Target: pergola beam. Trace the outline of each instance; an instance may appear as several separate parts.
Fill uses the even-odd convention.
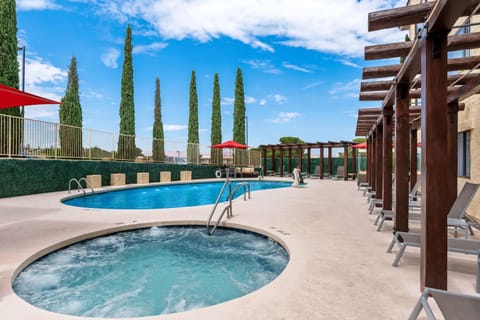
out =
[[[403,57],[407,56],[414,44],[414,41],[407,41],[405,42],[400,42],[385,44],[366,46],[364,52],[364,56],[365,60],[373,60],[382,59]],[[454,51],[475,48],[480,48],[480,32],[471,33],[449,36],[448,39],[448,45],[447,47],[448,51]]]
[[[363,68],[362,79],[371,79],[391,77],[395,77],[400,70],[402,64],[396,64],[394,65],[388,65],[371,67],[367,67]],[[480,63],[480,56],[470,56],[472,57],[458,58],[453,58],[448,60],[447,71],[453,71],[468,70],[473,68]]]
[[[368,18],[368,32],[379,30],[424,22],[434,5],[433,1],[428,3],[419,4],[405,7],[383,10],[369,13]]]

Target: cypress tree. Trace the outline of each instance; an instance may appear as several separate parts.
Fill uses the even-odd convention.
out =
[[[17,41],[16,4],[15,0],[0,0],[0,83],[15,88],[19,88],[19,77],[18,79],[19,68],[17,58],[17,50],[18,46]],[[0,117],[0,144],[0,153],[6,154],[11,151],[14,154],[18,154],[20,150],[21,134],[21,130],[12,133],[12,138],[11,145],[8,140],[9,135],[6,131],[8,127],[6,118]],[[20,107],[0,109],[0,114],[4,114],[19,117],[21,116]],[[14,127],[20,128],[20,123],[14,123]],[[9,143],[12,149],[8,150]]]
[[[188,137],[187,155],[187,159],[188,163],[196,163],[198,159],[199,149],[199,139],[198,116],[198,99],[196,85],[196,79],[195,72],[193,69],[191,76],[190,86],[189,109]]]
[[[221,112],[220,91],[218,73],[215,73],[214,78],[214,86],[212,104],[211,129],[211,145],[219,144],[222,142],[221,119]],[[211,164],[222,165],[223,161],[223,155],[221,149],[211,149]]]
[[[138,152],[138,151],[135,145],[135,121],[134,98],[133,73],[132,52],[132,34],[130,25],[127,26],[124,48],[124,59],[122,72],[121,87],[120,116],[120,132],[118,144],[118,158],[125,160],[134,159]]]
[[[242,72],[240,68],[237,68],[236,79],[235,84],[234,107],[234,113],[233,136],[233,140],[238,143],[245,144],[245,111],[246,113],[245,104],[244,87],[243,85]]]
[[[154,114],[153,137],[153,147],[152,145],[153,153],[153,161],[164,161],[165,156],[164,145],[164,135],[162,119],[161,114],[161,109],[160,86],[160,79],[156,77],[155,85],[154,108]]]
[[[82,112],[79,94],[79,82],[77,68],[77,59],[73,56],[69,67],[67,88],[59,109],[60,129],[60,138],[61,154],[63,157],[76,158],[80,158],[83,156],[82,137]]]
[[[245,105],[245,101],[244,88],[241,69],[237,68],[235,84],[234,107],[233,132],[233,140],[238,143],[245,144],[245,114],[246,110]],[[244,150],[235,150],[235,159],[236,163],[242,164],[246,164],[246,158]]]

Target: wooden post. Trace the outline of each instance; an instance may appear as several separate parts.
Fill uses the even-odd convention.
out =
[[[303,170],[302,155],[303,151],[302,148],[299,147],[297,150],[298,150],[298,163],[297,165],[300,170],[301,173]]]
[[[398,84],[396,88],[396,103],[395,118],[396,122],[395,143],[395,200],[395,213],[394,230],[397,231],[408,232],[409,228],[409,215],[408,217],[409,205],[409,97],[408,93],[409,89],[407,85]]]
[[[383,158],[383,169],[382,167],[383,185],[382,195],[383,203],[383,210],[392,210],[392,126],[393,106],[385,106],[383,109]]]
[[[320,179],[323,179],[324,177],[324,149],[322,145],[320,148],[320,161],[319,165],[320,175]]]
[[[292,174],[292,149],[290,148],[288,148],[288,173],[289,175]]]
[[[311,148],[307,148],[307,168],[306,170],[309,175],[311,172]]]
[[[447,43],[447,32],[428,33],[423,43],[421,50],[421,94],[422,98],[421,115],[422,153],[422,199],[421,242],[421,267],[420,282],[421,291],[426,287],[447,290],[447,221],[446,217],[449,210],[448,205],[446,189],[448,181],[445,173],[452,169],[448,167],[447,154]]]
[[[346,144],[344,147],[344,180],[348,180],[348,147]]]
[[[367,138],[367,181],[369,186],[371,187],[373,182],[372,175],[372,163],[371,165],[372,157],[373,146],[372,139],[372,135],[370,134]]]
[[[284,162],[283,155],[284,151],[281,147],[279,151],[280,153],[280,159],[279,168],[280,166],[279,171],[279,176],[282,177],[283,177],[284,173]]]
[[[458,100],[456,100],[448,105],[448,113],[447,136],[447,153],[448,169],[446,173],[447,177],[447,200],[448,208],[451,208],[457,197],[457,188],[458,160]]]
[[[357,157],[356,152],[356,148],[352,148],[352,160],[353,174],[353,178],[355,181],[357,174],[357,168],[356,155]]]
[[[371,140],[372,140],[371,161],[370,160],[371,168],[371,186],[373,191],[376,191],[376,184],[377,178],[376,180],[377,172],[376,155],[377,145],[376,140],[377,133],[377,129],[375,129],[374,131],[373,129]]]
[[[376,172],[376,199],[383,199],[383,193],[382,195],[383,189],[383,125],[378,125],[376,131],[377,132],[376,139],[376,160],[375,158]]]
[[[330,145],[328,148],[328,170],[329,176],[331,179],[332,175],[332,148]]]
[[[263,176],[266,176],[267,174],[267,150],[266,148],[262,148],[263,156]]]
[[[410,186],[409,190],[411,191],[416,183],[417,181],[417,169],[418,171],[417,164],[417,129],[412,129],[410,132]]]
[[[271,158],[271,171],[276,172],[276,164],[275,159],[276,151],[273,147],[272,149]]]

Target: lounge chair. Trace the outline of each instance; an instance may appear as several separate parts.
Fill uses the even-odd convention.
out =
[[[473,234],[470,223],[464,218],[464,215],[480,186],[480,184],[474,184],[466,182],[451,208],[447,216],[447,226],[455,228],[455,236],[457,235],[457,231],[460,227],[464,232],[465,238],[468,238],[469,232]],[[374,224],[378,226],[377,231],[380,231],[386,219],[392,219],[394,216],[394,211],[382,210],[379,214]],[[421,213],[417,211],[409,204],[409,219],[419,220],[421,217]],[[418,210],[421,207],[417,207]]]
[[[474,197],[477,191],[480,186],[480,184],[474,184],[466,182],[460,193],[451,208],[447,217],[447,224],[450,226],[455,228],[455,237],[458,228],[463,229],[465,234],[465,238],[468,238],[469,235],[469,231],[472,231],[468,222],[464,219],[464,215],[467,209]]]
[[[448,251],[453,252],[476,255],[477,257],[477,270],[476,291],[480,293],[480,240],[462,239],[452,238],[448,238]],[[421,247],[421,235],[418,233],[400,232],[396,232],[387,250],[388,253],[391,253],[393,248],[396,243],[399,248],[397,255],[391,266],[398,267],[399,261],[408,246],[417,247]]]
[[[320,166],[316,166],[314,172],[311,176],[311,178],[320,178]]]
[[[338,166],[337,168],[337,172],[335,176],[332,177],[333,179],[338,180],[343,180],[344,178],[344,166]]]
[[[480,311],[480,297],[436,289],[430,288],[425,288],[409,318],[409,320],[416,320],[423,308],[429,320],[433,320],[437,319],[432,310],[428,302],[428,298],[432,297],[439,308],[444,318],[450,320],[474,320],[479,319]]]

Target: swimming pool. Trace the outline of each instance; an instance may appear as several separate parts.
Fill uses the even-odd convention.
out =
[[[36,261],[23,270],[14,281],[13,288],[17,295],[28,302],[40,308],[59,313],[78,316],[111,318],[116,317],[137,317],[179,312],[213,305],[245,295],[269,283],[283,271],[289,260],[286,250],[276,242],[258,234],[236,229],[219,228],[214,236],[207,236],[204,227],[188,226],[158,227],[122,232],[81,242],[56,251]]]
[[[146,209],[173,208],[189,206],[196,206],[210,204],[214,204],[223,184],[222,180],[218,182],[208,182],[151,186],[147,187],[125,189],[99,193],[63,200],[65,204],[74,206],[92,208],[115,209]],[[258,181],[252,180],[248,182],[252,191],[268,189],[290,187],[292,182],[276,181]],[[232,189],[239,183],[245,181],[232,181]],[[235,197],[242,195],[241,187],[235,195]],[[227,191],[222,201],[226,201],[226,197]]]

